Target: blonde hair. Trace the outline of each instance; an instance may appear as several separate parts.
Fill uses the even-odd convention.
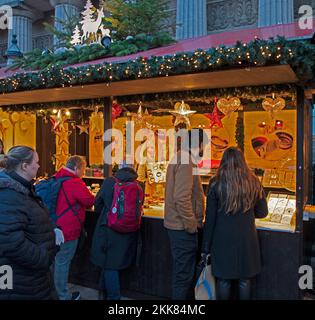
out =
[[[12,171],[10,170],[15,171],[20,164],[25,163],[29,164],[32,162],[34,155],[35,151],[33,148],[26,146],[15,146],[11,148],[10,148],[7,154],[3,156],[1,162],[1,166],[5,167],[6,169]]]

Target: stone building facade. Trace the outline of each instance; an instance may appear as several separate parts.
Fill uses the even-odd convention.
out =
[[[315,14],[315,0],[169,0],[169,24],[173,27],[169,28],[177,40],[185,39],[231,30],[238,30],[242,29],[262,27],[270,25],[291,23],[299,18],[298,10],[300,6],[306,4],[312,6],[313,10],[313,14]],[[48,33],[43,25],[43,21],[54,25],[58,28],[62,27],[54,20],[57,17],[62,20],[68,15],[79,15],[85,4],[85,0],[0,0],[0,5],[10,5],[13,9],[13,30],[0,30],[0,55],[3,56],[14,33],[18,35],[18,45],[23,53],[29,51],[34,48],[44,49],[53,47],[56,42],[52,34]],[[98,6],[98,0],[92,0],[93,5]]]

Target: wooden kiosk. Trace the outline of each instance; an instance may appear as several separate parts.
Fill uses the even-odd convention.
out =
[[[280,221],[272,223],[272,215],[265,224],[257,223],[262,255],[263,270],[254,283],[254,299],[300,299],[302,294],[298,286],[298,269],[303,263],[303,208],[308,199],[310,182],[310,137],[311,105],[310,100],[314,92],[312,88],[308,89],[300,85],[298,77],[289,64],[278,65],[250,66],[242,67],[241,62],[239,67],[227,68],[216,71],[199,70],[195,72],[172,74],[164,76],[115,81],[109,84],[107,80],[94,83],[83,82],[79,85],[38,89],[27,91],[4,92],[0,97],[0,106],[12,111],[27,110],[35,103],[47,104],[54,103],[56,109],[68,101],[69,106],[73,100],[96,99],[102,102],[104,125],[105,130],[112,127],[112,101],[114,97],[124,105],[129,101],[139,101],[140,96],[145,106],[147,100],[151,103],[155,99],[145,100],[148,94],[173,96],[173,101],[189,100],[186,93],[205,90],[204,96],[208,96],[208,112],[213,112],[213,98],[227,98],[236,95],[240,100],[248,88],[253,88],[252,96],[259,91],[261,95],[271,99],[281,97],[285,98],[285,104],[282,111],[275,112],[276,116],[270,114],[261,108],[261,97],[253,100],[250,106],[243,105],[238,116],[243,125],[234,128],[242,131],[245,153],[247,148],[251,148],[251,154],[255,154],[265,161],[268,154],[261,155],[266,145],[259,140],[247,139],[247,126],[253,117],[249,112],[262,112],[270,121],[273,132],[268,132],[260,126],[257,130],[265,137],[272,133],[278,134],[282,148],[291,152],[290,162],[280,168],[266,167],[264,173],[261,177],[262,181],[270,184],[270,188],[265,187],[270,201],[273,196],[279,200],[285,193],[286,205],[292,200],[294,204],[291,218],[287,220],[284,228]],[[171,298],[171,258],[167,233],[163,226],[163,216],[145,214],[141,231],[142,239],[141,253],[136,266],[122,273],[122,288],[128,296],[138,298]],[[86,226],[88,237],[85,249],[77,255],[73,262],[70,281],[81,285],[98,288],[99,271],[89,263],[89,249],[95,224],[98,217],[96,213],[87,213]],[[36,144],[43,166],[49,165],[50,157],[47,148],[54,147],[49,137],[50,132],[43,128],[38,121]],[[87,149],[88,140],[81,138],[78,153],[84,154]],[[287,170],[294,173],[289,182],[278,176]],[[104,177],[111,175],[112,169],[110,165],[104,164]],[[281,184],[270,182],[276,173]],[[283,127],[275,127],[277,119]],[[198,106],[189,106],[199,113]],[[228,115],[226,121],[231,121],[232,115]],[[279,152],[277,157],[287,154]],[[97,181],[97,176],[89,179]],[[209,177],[204,177],[205,185]],[[264,122],[259,120],[257,126]],[[282,172],[271,172],[275,169]],[[286,194],[282,189],[289,190]],[[84,104],[79,109],[84,110]],[[291,209],[285,206],[283,210]],[[94,66],[89,66],[92,71]]]

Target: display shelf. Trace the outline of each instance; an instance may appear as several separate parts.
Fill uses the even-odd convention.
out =
[[[104,177],[100,177],[88,176],[84,176],[81,178],[85,179],[98,180],[104,180]]]
[[[284,224],[267,221],[263,221],[259,219],[257,219],[255,220],[256,228],[264,230],[276,231],[289,232],[294,233],[295,231],[295,227],[291,225],[284,225]]]
[[[144,217],[150,218],[163,219],[164,219],[164,205],[162,206],[152,206],[149,208],[144,208]]]

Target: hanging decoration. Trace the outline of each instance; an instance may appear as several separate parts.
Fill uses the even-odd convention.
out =
[[[140,100],[138,111],[137,109],[137,113],[133,113],[129,112],[128,115],[129,118],[135,121],[136,126],[142,129],[148,129],[153,130],[158,128],[159,126],[155,124],[152,123],[152,116],[149,114],[148,109],[145,109],[144,113],[143,110],[142,103]]]
[[[226,115],[222,114],[219,114],[217,106],[217,99],[215,96],[214,101],[214,106],[213,111],[210,115],[209,113],[205,114],[204,114],[210,121],[209,129],[210,128],[215,128],[215,129],[219,128],[223,128],[223,125],[221,121],[224,116]]]
[[[62,115],[62,113],[59,114],[61,114],[61,118],[60,123],[63,125],[59,125],[54,131],[56,135],[56,142],[55,167],[57,172],[61,167],[65,165],[70,155],[69,152],[69,136],[71,135],[71,131],[69,131],[68,124],[67,122],[66,124],[67,117],[66,115]]]
[[[190,128],[191,126],[189,116],[197,112],[193,110],[190,110],[190,106],[187,104],[182,100],[182,102],[177,102],[174,107],[174,109],[159,109],[152,111],[158,113],[164,112],[162,113],[167,112],[175,116],[174,127],[178,127],[181,123],[185,128]]]
[[[89,164],[92,165],[103,165],[104,161],[103,157],[104,153],[104,142],[103,138],[104,130],[104,122],[103,113],[98,110],[97,106],[95,110],[91,115],[89,121],[90,132],[89,135]]]
[[[144,125],[143,116],[142,105],[141,101],[140,101],[138,110],[136,115],[135,116],[135,120],[136,124],[137,124],[142,127],[143,123]]]
[[[82,119],[81,123],[80,125],[76,125],[77,129],[78,127],[80,131],[79,134],[80,135],[84,133],[88,135],[89,133],[88,128],[89,130],[89,124],[87,123]]]
[[[103,117],[103,113],[98,110],[98,107],[96,107],[96,110],[91,114],[90,119],[90,127],[92,132],[97,132],[101,131],[104,123]]]
[[[69,125],[67,121],[71,115],[70,110],[55,109],[51,112],[56,115],[50,115],[49,119],[52,125],[52,130],[56,136],[56,153],[54,156],[55,168],[57,172],[61,167],[65,165],[70,155],[69,150],[69,137],[72,133],[69,129]]]
[[[117,102],[117,100],[114,100],[112,104],[112,121],[114,121],[121,115],[122,111],[123,111],[121,107]]]
[[[110,30],[104,27],[103,22],[103,18],[105,17],[104,10],[102,7],[100,9],[96,9],[93,5],[90,0],[87,0],[86,4],[84,8],[85,10],[81,13],[82,18],[81,22],[80,20],[81,28],[77,25],[76,26],[71,39],[71,44],[76,45],[90,44],[97,43],[107,46],[111,41]]]
[[[189,129],[191,126],[189,116],[195,113],[196,113],[196,111],[190,110],[190,106],[182,101],[181,103],[179,102],[175,104],[174,110],[169,111],[170,113],[176,117],[174,124],[175,128],[178,124],[182,123],[185,123]]]
[[[52,124],[52,129],[55,133],[59,130],[62,130],[63,128],[63,122],[62,111],[60,110],[59,109],[56,116],[50,116],[50,120]]]
[[[234,97],[230,99],[223,98],[219,99],[217,103],[217,107],[221,113],[222,112],[227,117],[235,111],[238,110],[241,105],[241,102],[239,98],[235,97]]]
[[[0,128],[1,138],[4,139],[5,131],[9,128],[10,124],[10,121],[7,119],[1,117],[0,120]]]
[[[281,97],[275,98],[275,93],[274,95],[273,93],[272,98],[265,98],[262,103],[262,105],[263,109],[269,112],[270,112],[271,118],[274,119],[274,113],[281,110],[285,108],[286,104],[285,100],[282,98]]]
[[[158,129],[160,126],[156,124],[153,123],[154,118],[152,116],[149,112],[147,108],[144,113],[144,118],[145,126],[147,129],[154,130]]]

